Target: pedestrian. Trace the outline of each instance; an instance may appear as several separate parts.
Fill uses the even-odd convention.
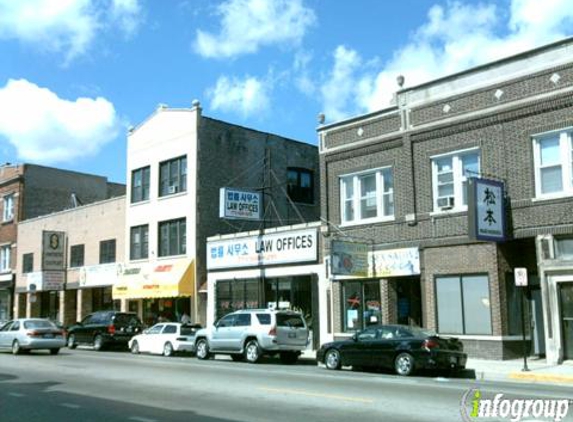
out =
[[[184,324],[186,324],[190,323],[190,316],[185,312],[184,312],[181,317],[180,322]]]

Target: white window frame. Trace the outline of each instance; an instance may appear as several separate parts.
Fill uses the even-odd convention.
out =
[[[384,178],[383,173],[387,171],[393,172],[393,166],[386,166],[379,168],[351,174],[346,174],[339,177],[340,201],[341,226],[349,226],[388,221],[394,220],[395,216],[395,207],[391,215],[384,215],[384,199],[391,196],[394,203],[394,188],[393,183],[389,191],[385,192]],[[361,208],[360,181],[362,177],[375,174],[376,180],[376,207],[377,213],[376,217],[366,218],[361,218]],[[353,195],[351,200],[354,211],[354,219],[347,221],[345,203],[348,202],[344,188],[346,180],[351,180],[353,188]],[[392,175],[392,183],[394,180],[393,173]]]
[[[463,204],[463,187],[468,178],[463,173],[463,166],[462,157],[472,154],[477,154],[478,164],[478,170],[475,176],[477,177],[481,171],[481,162],[480,149],[477,147],[439,155],[431,156],[432,176],[433,213],[454,212],[460,212],[467,211],[467,204]],[[454,200],[453,208],[447,207],[443,208],[438,205],[438,170],[437,161],[444,158],[452,158],[452,166],[454,190],[453,196]]]
[[[14,206],[15,196],[12,192],[12,194],[5,195],[3,198],[3,222],[13,221],[14,217]]]
[[[550,199],[571,196],[573,196],[573,128],[568,128],[557,131],[554,131],[536,135],[533,138],[534,163],[535,175],[535,199]],[[560,164],[562,172],[562,191],[543,194],[541,190],[541,151],[540,146],[542,141],[551,138],[555,137],[555,135],[559,135],[559,147],[561,160]]]
[[[11,249],[11,245],[7,244],[9,245],[1,245],[0,248],[0,273],[5,273],[11,271],[10,262]]]

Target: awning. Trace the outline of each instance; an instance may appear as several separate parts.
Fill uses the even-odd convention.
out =
[[[113,300],[122,299],[135,299],[160,298],[193,296],[195,282],[194,278],[195,270],[195,266],[194,261],[185,261],[158,263],[151,267],[147,266],[133,267],[126,267],[118,283],[113,286],[112,293]]]

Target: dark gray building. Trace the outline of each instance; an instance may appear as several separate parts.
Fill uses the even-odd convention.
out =
[[[331,277],[333,302],[331,328],[335,337],[342,337],[377,322],[418,324],[462,339],[470,356],[503,359],[521,355],[521,288],[515,286],[514,268],[527,268],[529,286],[526,290],[526,328],[529,352],[546,356],[550,363],[573,357],[573,38],[560,42],[420,85],[398,90],[393,106],[381,111],[319,127],[322,218],[329,223],[326,255],[333,265]],[[505,188],[505,216],[506,228],[504,241],[484,241],[469,237],[468,184],[472,178],[502,182]],[[367,268],[350,264],[366,256]]]

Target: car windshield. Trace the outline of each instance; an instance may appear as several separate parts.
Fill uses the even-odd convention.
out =
[[[277,326],[281,327],[285,327],[304,328],[304,323],[300,315],[282,314],[277,314],[276,317],[277,322]]]
[[[137,316],[136,315],[124,314],[117,314],[114,319],[114,323],[115,325],[124,326],[138,326],[141,324],[140,323]]]
[[[29,321],[24,321],[23,325],[25,329],[29,329],[48,328],[57,328],[53,323],[47,320],[31,320]]]

